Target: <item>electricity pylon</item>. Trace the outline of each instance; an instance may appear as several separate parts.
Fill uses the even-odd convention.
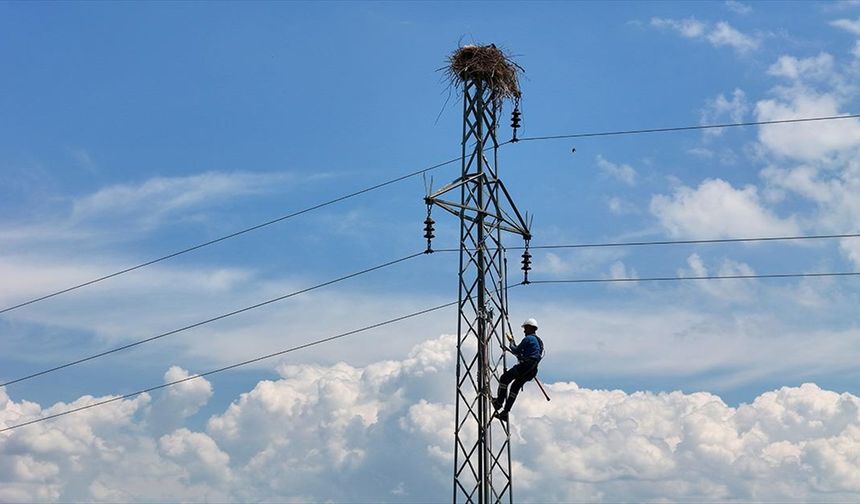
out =
[[[498,177],[497,164],[498,159],[497,118],[501,103],[491,86],[480,78],[463,80],[463,108],[462,167],[460,178],[425,197],[428,213],[425,231],[430,253],[433,234],[432,206],[437,206],[457,216],[460,222],[459,311],[457,347],[453,501],[482,504],[512,502],[512,487],[509,425],[493,418],[491,395],[497,386],[499,377],[507,368],[504,346],[508,310],[506,258],[502,240],[502,230],[522,236],[527,246],[531,237],[529,224],[516,208],[507,189]],[[443,199],[458,190],[460,194],[459,202]],[[522,255],[526,274],[530,256],[527,251]]]

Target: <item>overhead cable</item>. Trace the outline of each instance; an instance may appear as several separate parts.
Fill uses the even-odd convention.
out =
[[[554,249],[577,248],[625,247],[670,245],[693,244],[705,244],[749,242],[783,241],[829,239],[852,238],[860,237],[860,233],[850,233],[848,234],[810,235],[791,236],[732,238],[685,240],[646,241],[628,242],[589,243],[581,244],[555,245],[533,245],[529,247],[532,249]],[[512,249],[520,249],[525,247],[509,247]]]
[[[677,240],[619,242],[600,242],[573,244],[562,244],[530,245],[528,249],[565,249],[588,248],[623,247],[652,246],[694,244],[706,244],[750,242],[788,241],[855,238],[860,237],[860,233],[847,233],[845,234],[832,234],[764,237],[729,238],[711,239]],[[445,248],[443,249],[434,249],[433,252],[458,252],[460,248]],[[524,250],[524,246],[505,247],[509,250]]]
[[[726,275],[702,276],[649,277],[641,278],[605,278],[585,279],[531,280],[530,284],[551,284],[574,283],[603,283],[638,282],[681,281],[708,280],[741,279],[756,279],[789,278],[830,277],[860,276],[860,272],[814,272],[812,273],[793,273],[771,274]]]
[[[844,115],[829,116],[763,121],[757,121],[715,124],[687,126],[656,128],[594,132],[541,136],[521,137],[517,141],[529,141],[582,138],[616,136],[671,132],[714,129],[734,127],[757,126],[835,120],[855,118],[860,118],[860,114],[848,114]]]
[[[330,205],[448,165],[460,160],[460,156],[380,183],[300,210],[187,248],[60,290],[1,309],[1,314],[109,279],[126,273],[170,259],[244,234]],[[519,138],[518,141],[530,141],[626,135],[735,127],[792,123],[860,118],[860,114],[764,121],[689,126],[581,133],[562,135],[536,136]],[[513,142],[509,140],[497,145],[502,146]]]
[[[280,296],[246,307],[220,315],[154,336],[136,341],[85,357],[15,379],[0,384],[3,387],[31,379],[102,357],[147,343],[220,320],[265,306],[273,303],[352,278],[397,264],[425,254],[420,252],[346,275],[309,287]]]
[[[408,314],[325,338],[316,340],[286,349],[219,368],[134,392],[74,408],[6,427],[0,428],[0,432],[4,432],[56,418],[114,402],[135,397],[139,395],[229,370],[296,351],[349,336],[425,314],[458,304],[458,300]]]
[[[0,314],[4,313],[94,284],[133,271],[221,242],[289,219],[360,195],[439,168],[453,163],[460,160],[460,156],[444,162],[391,179],[369,187],[314,205],[226,235],[132,266],[76,285],[66,288],[1,309]]]

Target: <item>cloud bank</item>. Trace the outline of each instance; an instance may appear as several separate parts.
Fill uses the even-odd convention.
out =
[[[406,357],[357,367],[342,363],[329,366],[281,364],[276,379],[260,381],[221,412],[210,417],[201,431],[182,424],[212,395],[211,384],[203,380],[153,396],[145,395],[52,421],[0,434],[0,501],[33,501],[274,500],[291,502],[344,501],[408,502],[446,501],[450,492],[453,411],[451,403],[454,337],[446,335],[417,345]],[[547,402],[528,384],[514,411],[512,435],[516,499],[525,502],[693,500],[856,501],[860,496],[860,398],[807,384],[765,392],[750,403],[731,408],[713,393],[633,392],[585,389],[572,382],[547,384],[553,401]],[[0,425],[8,425],[100,399],[84,396],[71,403],[46,407],[24,400],[14,400],[0,389]],[[164,376],[168,380],[188,373],[174,366]]]

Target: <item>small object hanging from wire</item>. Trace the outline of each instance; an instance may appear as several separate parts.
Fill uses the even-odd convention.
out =
[[[427,249],[425,250],[425,254],[433,253],[432,246],[432,239],[435,237],[434,232],[434,225],[435,223],[431,216],[432,204],[427,204],[427,217],[423,224],[425,224],[424,231],[424,237],[427,241]]]
[[[519,107],[519,100],[517,100],[514,108],[512,112],[511,126],[513,130],[513,136],[510,143],[515,143],[519,141],[517,134],[518,130],[521,126],[521,113]]]
[[[524,277],[523,284],[529,284],[528,273],[531,269],[531,260],[532,256],[529,252],[529,244],[530,240],[526,238],[525,243],[525,247],[524,251],[522,255],[522,269],[524,273]]]

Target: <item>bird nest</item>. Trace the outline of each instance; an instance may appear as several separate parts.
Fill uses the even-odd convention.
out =
[[[498,104],[505,100],[518,101],[521,95],[519,84],[519,75],[524,69],[512,61],[511,57],[498,48],[493,44],[488,45],[466,45],[457,49],[449,56],[446,74],[451,84],[459,89],[468,81],[481,82],[491,90],[494,101]]]

